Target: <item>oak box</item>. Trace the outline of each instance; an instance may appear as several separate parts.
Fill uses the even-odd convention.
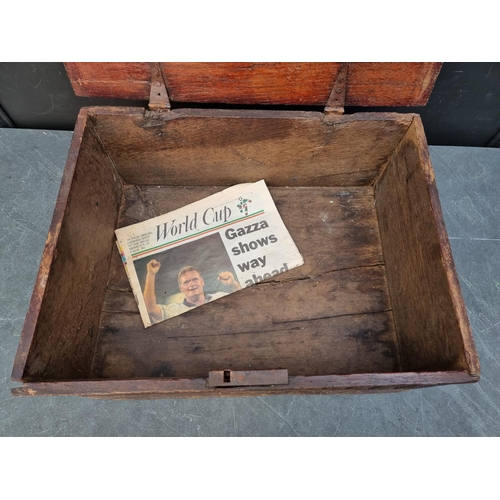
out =
[[[375,113],[342,114],[344,105],[423,105],[427,101],[441,65],[434,63],[253,63],[135,63],[120,64],[66,63],[66,68],[78,95],[149,99],[149,110],[136,107],[87,107],[79,115],[48,237],[14,365],[13,379],[24,383],[14,395],[77,395],[107,398],[143,398],[381,391],[478,381],[479,365],[449,246],[421,120],[417,114]],[[303,266],[145,330],[115,245],[114,230],[179,208],[234,184],[265,179],[284,222],[305,260]],[[324,106],[323,111],[299,111],[296,106]]]

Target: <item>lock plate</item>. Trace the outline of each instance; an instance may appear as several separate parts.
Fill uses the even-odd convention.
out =
[[[274,370],[260,370],[246,371],[218,370],[210,371],[207,383],[207,387],[225,387],[248,386],[259,386],[280,385],[284,385],[288,384],[288,371],[285,369],[276,369]]]

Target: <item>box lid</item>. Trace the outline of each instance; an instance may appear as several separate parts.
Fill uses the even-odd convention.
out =
[[[442,63],[167,63],[159,64],[170,101],[188,103],[221,103],[241,105],[249,104],[326,106],[341,71],[347,71],[345,101],[346,106],[422,106],[426,104],[440,70]],[[149,100],[152,78],[152,63],[64,63],[76,96],[136,99]]]

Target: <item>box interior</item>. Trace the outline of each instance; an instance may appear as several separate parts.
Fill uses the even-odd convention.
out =
[[[56,248],[23,375],[26,381],[146,378],[150,377],[205,378],[211,370],[253,370],[286,368],[291,376],[458,370],[467,370],[464,348],[442,258],[423,163],[415,115],[361,114],[331,119],[320,113],[292,112],[182,110],[159,114],[130,109],[96,108],[88,114]],[[265,179],[281,215],[305,262],[302,266],[144,330],[115,242],[114,230],[173,210],[235,184]]]

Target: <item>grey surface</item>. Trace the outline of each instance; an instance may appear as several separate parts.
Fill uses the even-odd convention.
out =
[[[72,397],[50,397],[22,398],[10,396],[10,388],[20,385],[10,381],[12,365],[48,230],[71,137],[71,132],[19,130],[2,129],[0,135],[0,436],[346,436],[500,436],[500,212],[498,194],[500,190],[500,150],[452,147],[430,147],[446,224],[460,281],[482,366],[482,378],[478,384],[449,386],[378,395],[281,396],[223,399],[131,401],[104,401]]]

